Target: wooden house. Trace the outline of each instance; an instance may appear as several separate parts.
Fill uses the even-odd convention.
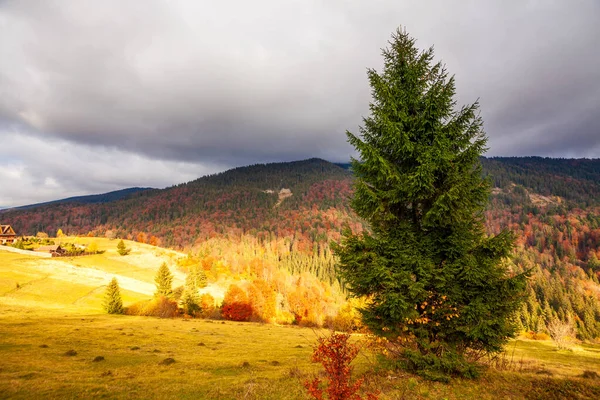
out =
[[[61,256],[65,254],[65,250],[59,245],[48,245],[44,246],[41,246],[34,249],[35,252],[51,253],[52,257],[57,257]]]
[[[17,236],[15,232],[11,226],[9,225],[0,225],[0,244],[2,245],[15,243],[17,240]]]

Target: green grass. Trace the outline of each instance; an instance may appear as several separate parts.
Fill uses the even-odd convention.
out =
[[[13,307],[0,314],[0,393],[10,398],[73,397],[148,398],[238,398],[248,395],[263,399],[263,393],[269,393],[270,398],[302,398],[302,389],[288,374],[296,368],[314,370],[309,359],[315,335],[312,330],[258,324],[197,320],[163,320],[151,318],[101,315],[63,315],[56,312],[49,316]],[[158,364],[166,358],[175,358],[175,363],[166,367]],[[72,357],[63,355],[69,350],[75,350],[78,354]],[[100,362],[91,361],[99,355],[106,359]],[[244,362],[250,363],[248,367],[242,367]]]
[[[327,332],[296,327],[202,320],[165,319],[104,315],[101,309],[105,286],[79,272],[95,270],[152,283],[156,270],[162,261],[172,262],[180,253],[128,242],[133,250],[131,256],[121,257],[116,254],[116,240],[81,238],[82,242],[94,240],[108,252],[102,255],[54,259],[43,259],[0,251],[0,398],[29,399],[49,398],[230,399],[306,399],[301,381],[315,375],[321,368],[309,361],[317,336]],[[355,362],[355,375],[365,377],[365,389],[381,391],[380,399],[583,399],[600,398],[600,380],[579,378],[585,370],[600,373],[600,345],[577,345],[574,351],[558,351],[551,342],[516,340],[508,345],[504,354],[476,380],[455,379],[449,384],[429,382],[401,371],[390,371],[379,368],[373,355],[365,348]],[[121,290],[125,305],[150,297],[137,291]],[[168,357],[176,361],[170,365],[159,364]],[[74,356],[65,356],[70,349],[78,353]],[[99,356],[105,357],[102,362],[92,361]],[[353,339],[360,344],[363,338],[358,336]]]
[[[72,313],[56,310],[38,310],[16,306],[2,306],[0,313],[0,397],[20,399],[41,398],[104,398],[299,399],[306,398],[300,382],[318,371],[318,366],[309,362],[316,336],[327,332],[295,327],[203,320],[164,319]],[[598,381],[572,377],[574,371],[599,370],[598,347],[570,354],[555,351],[550,343],[516,341],[511,344],[517,353],[531,357],[527,363],[516,361],[502,370],[490,368],[476,381],[457,379],[450,384],[432,383],[399,371],[379,371],[366,349],[356,361],[356,374],[366,376],[366,388],[382,390],[381,399],[452,399],[593,398],[600,393]],[[159,365],[165,358],[174,358],[175,364]],[[64,356],[68,350],[76,350],[77,356]],[[104,361],[92,362],[96,356],[104,356]],[[542,370],[553,369],[552,376]],[[558,393],[569,397],[551,397]]]

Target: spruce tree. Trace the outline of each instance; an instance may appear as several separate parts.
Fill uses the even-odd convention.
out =
[[[127,248],[123,240],[120,240],[118,244],[117,245],[117,249],[118,253],[122,256],[128,255],[130,253],[131,249]]]
[[[160,267],[155,278],[155,282],[157,289],[155,293],[155,297],[171,297],[173,293],[172,286],[173,277],[166,263],[163,262]]]
[[[399,347],[397,353],[411,369],[441,372],[444,380],[448,374],[476,375],[476,370],[464,360],[469,352],[499,352],[514,332],[513,316],[520,305],[526,276],[513,274],[505,261],[512,251],[514,239],[512,233],[504,231],[495,236],[485,235],[483,213],[490,191],[490,184],[482,177],[479,157],[486,151],[486,138],[478,112],[478,102],[456,109],[454,77],[449,77],[442,63],[433,63],[433,48],[419,52],[414,41],[405,31],[397,30],[383,53],[384,63],[383,71],[367,70],[372,92],[370,115],[364,119],[358,136],[347,131],[349,142],[358,150],[359,158],[351,161],[356,180],[352,206],[356,213],[370,223],[370,231],[355,235],[347,230],[340,245],[335,248],[340,259],[338,270],[352,294],[369,298],[369,305],[362,310],[363,322],[376,334],[398,344],[408,342],[412,345]]]
[[[123,305],[119,287],[117,279],[113,277],[106,289],[104,302],[103,305],[107,313],[112,314],[122,314],[124,310],[123,309]]]
[[[200,304],[199,306],[200,301],[195,283],[191,275],[188,275],[186,279],[185,286],[183,294],[181,298],[181,305],[185,313],[192,316],[196,314],[199,311],[201,311]]]

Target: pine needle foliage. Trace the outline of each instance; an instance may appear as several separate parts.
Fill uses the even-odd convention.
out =
[[[118,253],[122,256],[125,256],[129,254],[131,250],[132,249],[127,248],[123,240],[120,240],[118,244],[117,245],[117,249]]]
[[[166,263],[163,262],[160,267],[155,278],[155,284],[157,288],[155,293],[155,297],[164,297],[168,298],[172,297],[173,293],[172,287],[173,277]]]
[[[399,351],[409,368],[441,370],[442,374],[476,375],[466,360],[468,354],[498,352],[514,333],[513,315],[520,305],[527,276],[512,274],[505,261],[513,249],[514,235],[506,230],[495,236],[487,236],[484,229],[483,212],[488,200],[490,185],[482,176],[479,158],[487,149],[477,102],[457,109],[455,99],[455,79],[449,76],[443,64],[434,62],[433,48],[419,52],[414,41],[405,31],[397,30],[383,53],[384,63],[383,71],[367,70],[372,92],[370,115],[364,119],[358,136],[347,131],[348,140],[358,151],[359,159],[352,159],[352,168],[356,178],[352,206],[356,213],[370,223],[370,231],[359,235],[346,231],[340,245],[335,248],[340,260],[338,271],[354,296],[367,296],[369,303],[362,311],[363,322],[376,334],[396,344],[405,343]]]
[[[103,304],[105,311],[109,314],[121,314],[124,312],[121,294],[117,279],[113,277],[106,289],[104,302]]]
[[[185,286],[183,294],[181,298],[181,304],[184,311],[187,315],[194,316],[201,311],[200,303],[200,299],[198,295],[196,283],[194,278],[190,273],[186,278]],[[204,288],[206,285],[205,278],[204,280]]]

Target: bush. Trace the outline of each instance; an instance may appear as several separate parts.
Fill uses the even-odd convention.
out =
[[[234,302],[229,304],[224,304],[222,308],[222,316],[226,319],[236,321],[248,321],[252,315],[253,310],[250,304],[241,302]]]
[[[140,302],[133,304],[127,308],[126,313],[128,315],[149,316],[153,316],[163,318],[172,318],[178,315],[178,306],[176,302],[166,297],[162,296],[149,300]]]
[[[521,334],[522,337],[526,339],[533,340],[540,340],[542,341],[551,339],[549,335],[545,333],[529,331],[526,331]]]
[[[348,332],[360,330],[362,326],[360,319],[360,315],[352,301],[348,301],[345,305],[341,307],[335,317],[329,317],[326,322],[327,327],[337,331]]]
[[[316,399],[323,399],[326,392],[330,400],[344,400],[349,399],[358,400],[362,399],[357,393],[362,385],[364,378],[359,379],[352,383],[350,380],[353,367],[349,365],[356,357],[359,351],[358,346],[348,343],[350,336],[349,334],[341,334],[333,333],[328,337],[319,338],[318,345],[315,349],[312,356],[312,361],[322,363],[328,380],[326,389],[321,388],[321,381],[318,377],[310,381],[305,381],[304,385],[310,396]],[[370,392],[367,396],[367,400],[376,400],[378,395]]]
[[[219,309],[215,307],[215,300],[213,296],[208,293],[203,293],[200,297],[199,303],[201,311],[200,312],[202,317],[204,318],[221,319],[221,313]]]

